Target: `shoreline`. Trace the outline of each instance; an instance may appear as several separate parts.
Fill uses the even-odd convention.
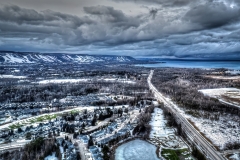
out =
[[[138,67],[153,68],[181,68],[198,69],[224,69],[234,71],[240,71],[240,61],[188,61],[174,60],[172,61],[164,61],[165,63],[160,62],[154,63],[135,64],[132,65]]]

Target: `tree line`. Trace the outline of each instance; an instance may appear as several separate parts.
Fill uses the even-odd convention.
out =
[[[206,70],[196,69],[184,69],[168,68],[166,69],[159,69],[155,71],[153,77],[152,82],[157,88],[161,92],[169,96],[181,107],[191,111],[194,110],[204,110],[210,112],[217,112],[226,113],[224,112],[240,115],[240,109],[235,107],[224,104],[220,102],[217,99],[205,96],[197,90],[211,88],[235,87],[239,87],[239,84],[235,82],[218,79],[214,79],[205,77],[210,72]]]

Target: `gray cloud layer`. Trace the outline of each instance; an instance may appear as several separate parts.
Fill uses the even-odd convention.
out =
[[[239,1],[235,0],[224,1],[224,0],[213,1],[205,0],[200,2],[193,0],[134,0],[131,2],[123,0],[114,0],[114,2],[121,3],[132,3],[143,4],[142,13],[135,14],[127,13],[112,6],[98,5],[86,6],[82,6],[83,15],[77,16],[48,9],[41,11],[37,11],[33,9],[29,9],[15,5],[5,5],[0,8],[0,49],[28,51],[32,50],[37,51],[50,51],[110,54],[152,55],[183,57],[195,56],[210,57],[216,55],[217,52],[220,56],[227,53],[231,53],[231,56],[240,57],[238,53],[240,50],[240,5]]]
[[[153,4],[163,5],[161,6],[168,7],[175,7],[184,6],[189,4],[194,3],[197,1],[195,0],[115,0],[113,1],[120,2],[127,2],[132,1],[136,3],[150,4],[154,3]]]

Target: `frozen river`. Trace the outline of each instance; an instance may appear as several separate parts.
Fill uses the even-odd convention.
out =
[[[115,160],[161,160],[157,157],[156,153],[156,149],[158,149],[153,145],[145,141],[141,140],[134,140],[123,144],[116,149],[115,156]]]

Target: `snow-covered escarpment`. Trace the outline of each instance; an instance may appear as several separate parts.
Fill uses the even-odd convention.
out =
[[[99,63],[97,62],[106,63],[128,63],[135,62],[137,61],[133,58],[129,56],[125,56],[105,55],[92,55],[74,54],[54,53],[28,53],[16,52],[12,52],[0,51],[0,63]]]

